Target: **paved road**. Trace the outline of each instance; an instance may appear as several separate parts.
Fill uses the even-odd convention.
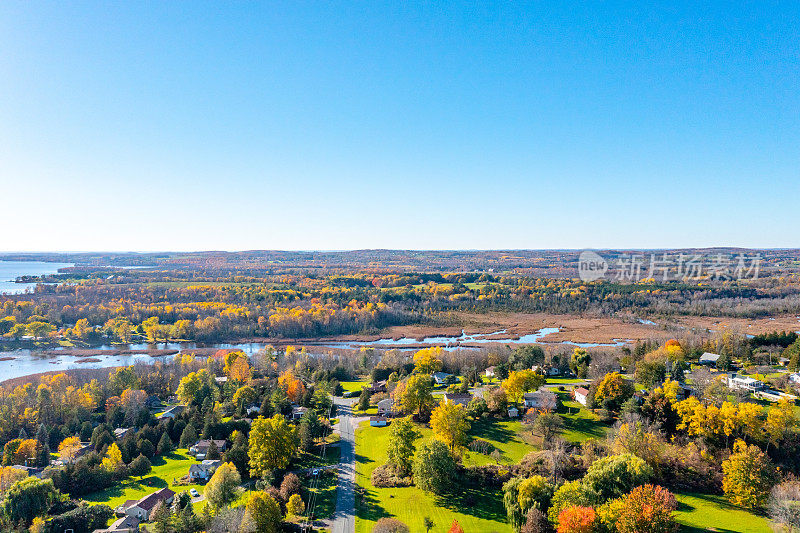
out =
[[[339,419],[339,425],[341,458],[339,466],[336,508],[331,527],[332,533],[355,533],[355,496],[354,492],[355,486],[355,430],[363,418],[353,416],[350,404],[355,401],[351,398],[338,398],[334,399],[337,409],[337,415]]]

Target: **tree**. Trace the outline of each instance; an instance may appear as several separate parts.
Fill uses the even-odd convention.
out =
[[[169,436],[166,430],[162,435],[159,441],[157,448],[157,453],[160,455],[166,455],[173,451],[173,443]]]
[[[585,349],[579,348],[575,348],[571,356],[569,365],[571,370],[580,378],[585,378],[591,361],[591,356]]]
[[[441,495],[449,491],[452,486],[457,465],[447,446],[439,440],[433,440],[422,445],[416,455],[413,466],[413,475],[415,484],[423,490]]]
[[[12,522],[22,521],[28,525],[36,516],[43,516],[47,511],[61,496],[55,488],[52,479],[41,480],[35,477],[29,477],[14,484],[8,491],[2,504],[4,513]]]
[[[559,432],[563,427],[563,422],[561,416],[555,413],[541,413],[536,416],[531,425],[531,430],[533,434],[541,437],[544,445],[547,445]]]
[[[462,405],[452,402],[442,402],[432,413],[430,421],[431,427],[436,437],[443,441],[450,448],[451,452],[458,446],[463,445],[466,441],[467,432],[470,430],[470,424],[467,418],[465,410]]]
[[[547,381],[543,375],[531,370],[522,370],[520,371],[512,371],[509,375],[507,379],[502,382],[502,388],[504,389],[509,400],[517,404],[521,401],[525,392],[539,389]]]
[[[428,516],[425,516],[423,520],[423,524],[427,533],[429,533],[431,529],[435,526],[435,524],[432,519]]]
[[[71,464],[77,457],[77,455],[82,446],[78,437],[76,435],[65,439],[59,444],[58,449],[59,456],[61,460]]]
[[[370,406],[370,398],[371,394],[367,388],[363,388],[359,396],[359,400],[358,402],[357,409],[362,412],[368,410]]]
[[[415,413],[420,416],[429,413],[433,406],[434,402],[432,393],[433,389],[433,380],[429,375],[423,374],[416,374],[409,377],[404,384],[403,388],[398,387],[400,390],[400,403],[404,411],[408,413]],[[398,395],[398,389],[394,393]]]
[[[410,533],[408,526],[399,520],[394,518],[389,518],[385,517],[379,519],[373,527],[372,533]]]
[[[770,444],[778,447],[788,433],[793,431],[797,424],[796,418],[793,408],[794,402],[790,402],[785,399],[781,399],[778,404],[769,408],[767,412],[767,417],[764,423],[763,428],[768,440],[767,452]]]
[[[728,459],[722,463],[723,473],[723,489],[727,498],[732,504],[751,509],[761,508],[766,502],[777,473],[774,466],[766,455],[756,446],[747,444],[741,440],[734,442],[733,453]]]
[[[388,461],[399,475],[404,476],[408,474],[411,470],[413,457],[415,450],[414,442],[421,434],[416,430],[409,416],[398,419],[394,420],[390,426],[390,432],[387,450]]]
[[[217,460],[221,458],[221,455],[218,447],[214,441],[212,440],[207,450],[206,459],[213,460]]]
[[[305,510],[305,505],[300,494],[295,493],[290,496],[287,502],[287,514],[294,516],[302,516]]]
[[[775,486],[771,492],[768,505],[770,518],[782,528],[777,531],[782,531],[786,533],[795,533],[800,530],[800,507],[797,502],[800,502],[800,481],[794,480],[790,480]]]
[[[289,370],[288,370],[280,374],[278,381],[279,386],[285,391],[288,398],[293,402],[298,402],[305,393],[305,386],[301,380],[295,377],[293,373]]]
[[[464,533],[463,529],[460,525],[457,520],[454,520],[451,525],[450,530],[449,528],[448,533]]]
[[[113,442],[108,448],[105,455],[102,460],[102,464],[103,468],[110,472],[114,473],[115,472],[124,465],[121,452],[117,444]]]
[[[652,468],[642,459],[629,453],[611,455],[595,461],[589,468],[581,482],[598,497],[601,502],[609,499],[619,497],[630,491],[636,486],[643,484],[649,481],[653,474]]]
[[[273,497],[261,491],[250,493],[245,509],[246,515],[254,526],[255,533],[279,533],[281,530],[281,525],[282,519],[280,507]]]
[[[198,441],[198,436],[196,431],[193,425],[190,423],[187,424],[182,433],[180,438],[179,445],[180,448],[188,448]]]
[[[648,389],[651,389],[664,381],[666,374],[666,368],[664,363],[660,361],[653,361],[643,360],[636,363],[635,380],[643,385]]]
[[[571,506],[590,507],[596,503],[597,497],[587,485],[580,480],[574,480],[563,484],[556,490],[551,500],[550,508],[548,510],[548,520],[556,526],[559,522],[559,516],[562,511]]]
[[[284,501],[288,501],[293,494],[299,494],[301,490],[301,484],[300,480],[296,474],[290,472],[285,475],[280,487],[280,495]]]
[[[442,366],[441,355],[443,351],[441,347],[431,347],[429,348],[425,348],[416,352],[413,358],[415,366],[415,372],[428,375],[432,374],[441,370]]]
[[[149,473],[152,469],[152,465],[148,458],[141,454],[131,462],[129,466],[130,474],[139,477],[140,479]]]
[[[517,496],[519,505],[522,513],[526,513],[531,507],[536,506],[540,509],[546,509],[554,492],[554,487],[543,476],[535,475],[521,481],[517,489]]]
[[[634,384],[622,377],[620,373],[613,372],[605,375],[598,385],[595,394],[595,401],[599,403],[609,410],[618,411],[623,403],[634,394]]]
[[[624,499],[621,510],[616,522],[616,526],[619,533],[637,533],[645,531],[653,533],[672,533],[678,528],[672,513],[678,508],[675,498],[667,489],[657,486],[647,484],[634,488]]]
[[[4,493],[10,489],[15,483],[28,477],[27,471],[9,466],[0,467],[0,494]]]
[[[596,518],[595,510],[591,507],[571,506],[561,511],[558,517],[558,524],[557,533],[592,533],[594,529],[594,525]]]
[[[281,415],[277,414],[269,419],[259,418],[253,421],[249,437],[249,462],[252,476],[261,477],[277,468],[285,468],[297,450],[298,441],[295,429],[288,425],[285,418]]]
[[[243,384],[249,382],[252,376],[252,372],[246,355],[242,352],[234,352],[228,355],[238,354],[229,363],[226,355],[226,363],[223,371],[231,380]]]
[[[224,463],[218,467],[205,487],[204,494],[210,505],[215,509],[227,506],[237,498],[238,494],[238,487],[241,482],[241,477],[233,464],[229,463]]]

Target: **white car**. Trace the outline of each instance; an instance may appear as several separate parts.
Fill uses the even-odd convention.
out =
[[[199,497],[200,495],[198,491],[196,489],[192,488],[190,491],[190,495],[195,498]]]

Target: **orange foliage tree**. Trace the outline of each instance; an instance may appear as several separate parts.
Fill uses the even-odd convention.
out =
[[[596,514],[594,509],[590,507],[574,506],[569,506],[562,510],[558,516],[558,524],[557,533],[592,533],[594,524],[596,519]]]
[[[663,487],[647,484],[634,488],[625,498],[616,524],[619,533],[636,533],[642,531],[646,531],[654,533],[672,533],[677,529],[677,525],[673,517],[673,513],[677,507],[676,501],[672,493]]]

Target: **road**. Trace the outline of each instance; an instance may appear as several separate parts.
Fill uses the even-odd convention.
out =
[[[331,527],[332,533],[354,533],[355,529],[355,436],[355,430],[364,417],[353,417],[351,404],[355,401],[351,398],[344,398],[336,397],[334,401],[337,407],[337,415],[339,419],[338,427],[341,438],[340,443],[341,457],[339,466],[336,508]]]

